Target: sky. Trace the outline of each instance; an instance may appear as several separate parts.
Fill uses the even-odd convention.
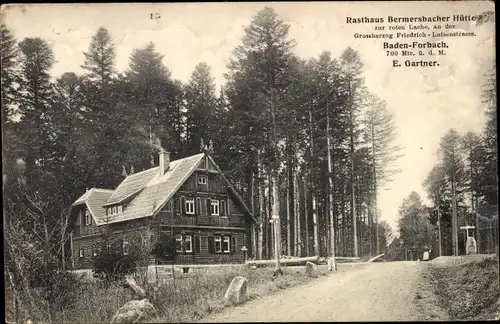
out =
[[[305,59],[316,58],[324,51],[329,51],[335,59],[349,46],[359,52],[364,68],[365,83],[371,92],[386,101],[388,109],[393,113],[398,130],[398,137],[395,144],[402,146],[404,155],[396,164],[402,171],[384,188],[380,188],[378,195],[381,220],[386,220],[395,229],[400,203],[414,190],[427,202],[422,183],[436,161],[436,152],[440,139],[448,129],[453,128],[463,134],[469,131],[480,132],[484,124],[484,108],[480,102],[480,85],[485,67],[495,57],[494,26],[488,24],[476,28],[473,22],[457,22],[455,28],[464,31],[474,31],[477,37],[449,37],[445,39],[448,44],[447,55],[438,57],[441,66],[430,68],[392,68],[393,57],[386,56],[381,39],[355,39],[353,33],[372,33],[373,24],[346,24],[346,17],[429,16],[440,15],[451,16],[456,14],[475,15],[494,8],[493,2],[427,2],[363,2],[223,3],[103,4],[57,4],[2,6],[2,20],[19,40],[25,37],[42,37],[52,46],[57,61],[50,73],[56,78],[66,71],[82,74],[83,52],[87,51],[91,38],[100,26],[107,28],[113,38],[116,49],[118,70],[123,71],[127,68],[132,50],[146,46],[149,41],[154,42],[157,50],[164,55],[163,63],[170,69],[173,78],[187,82],[196,64],[204,61],[211,67],[217,86],[226,83],[223,75],[234,48],[240,44],[244,31],[257,11],[266,6],[273,7],[281,19],[290,25],[289,36],[297,41],[295,53]]]

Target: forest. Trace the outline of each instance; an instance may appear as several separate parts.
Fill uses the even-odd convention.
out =
[[[272,8],[265,8],[256,13],[245,29],[244,37],[232,53],[224,86],[217,88],[209,66],[203,62],[194,66],[190,80],[185,83],[173,78],[167,66],[168,58],[156,50],[153,41],[131,51],[127,70],[120,72],[115,67],[116,49],[112,36],[104,26],[97,29],[81,59],[82,75],[68,71],[54,80],[50,72],[57,58],[46,40],[32,36],[19,41],[6,25],[1,26],[2,47],[1,52],[4,211],[6,266],[11,273],[34,260],[44,260],[40,264],[68,269],[69,211],[72,202],[89,188],[115,188],[125,176],[158,165],[158,149],[163,148],[171,152],[173,160],[201,152],[205,144],[211,143],[214,158],[234,184],[259,220],[254,233],[253,257],[264,260],[274,256],[271,215],[279,215],[281,230],[281,254],[294,256],[331,255],[333,246],[336,255],[360,257],[384,252],[392,238],[390,226],[382,219],[377,204],[377,192],[386,187],[399,171],[395,164],[404,149],[394,144],[397,132],[393,114],[387,109],[385,101],[372,93],[364,84],[363,63],[359,54],[349,46],[335,59],[327,50],[316,58],[305,60],[294,54],[295,41],[289,37],[289,27]],[[494,75],[485,81],[490,90],[485,90],[485,109],[489,109],[488,123],[483,133],[460,136],[452,130],[442,140],[442,161],[430,174],[425,184],[431,198],[441,212],[444,242],[449,234],[450,196],[457,197],[458,208],[471,208],[475,210],[496,204],[496,80]],[[427,210],[424,217],[432,227],[437,223],[433,211]],[[465,201],[467,194],[473,198],[472,204]]]
[[[465,226],[475,226],[468,234],[476,238],[478,253],[498,253],[499,234],[498,229],[498,195],[496,89],[495,62],[494,61],[485,74],[481,100],[485,110],[486,120],[484,128],[477,132],[458,133],[455,129],[449,129],[441,139],[436,154],[437,159],[422,185],[432,205],[427,207],[416,192],[412,192],[402,203],[399,212],[399,238],[392,243],[390,250],[394,257],[399,259],[412,258],[412,254],[428,249],[434,250],[435,255],[465,255],[466,230],[459,228]]]

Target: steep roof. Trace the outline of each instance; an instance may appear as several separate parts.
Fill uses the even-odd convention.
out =
[[[203,152],[202,153],[170,162],[169,168],[164,174],[160,176],[158,166],[126,177],[118,186],[115,190],[100,189],[94,188],[90,190],[80,197],[73,205],[74,206],[79,204],[86,203],[90,210],[97,225],[102,225],[121,222],[156,215],[174,195],[197,168],[205,155]],[[223,178],[232,193],[244,209],[247,215],[252,221],[256,221],[251,212],[245,204],[242,198],[221,171],[211,157],[207,155],[209,159]],[[112,215],[106,215],[104,207],[114,204],[120,203],[130,198],[130,202],[123,210],[123,212]]]
[[[124,182],[131,183],[126,187],[134,188],[136,183],[145,183],[144,187],[140,189],[138,195],[124,209],[122,213],[106,216],[106,223],[116,223],[155,215],[168,201],[190,176],[195,170],[205,154],[203,153],[170,162],[170,168],[160,177],[158,167],[147,170],[154,174],[143,172],[142,179],[132,180],[128,180],[128,176],[117,189],[121,187]],[[130,195],[134,190],[122,190]],[[149,182],[144,180],[149,178]],[[150,171],[154,169],[156,172]],[[129,176],[132,177],[136,174]]]
[[[103,206],[106,202],[113,194],[113,190],[97,188],[93,188],[88,190],[73,203],[72,206],[77,206],[85,203],[97,225],[105,224],[103,218],[105,210]]]
[[[142,190],[153,177],[158,174],[159,170],[157,166],[131,175],[126,177],[119,185],[114,191],[111,197],[106,202],[105,206],[114,204],[119,203],[132,196]]]

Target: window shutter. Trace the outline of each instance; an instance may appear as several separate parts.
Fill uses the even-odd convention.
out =
[[[195,212],[197,215],[201,214],[201,198],[199,197],[197,197],[195,201],[196,205]]]
[[[181,211],[181,198],[177,198],[179,199],[176,199],[176,202],[175,211],[180,213]]]
[[[224,206],[226,205],[224,200],[220,200],[220,214],[221,216],[225,216],[226,215],[225,210],[226,207]]]
[[[235,253],[236,251],[236,238],[235,236],[231,236],[230,238],[231,244],[231,249],[230,247],[231,253]]]
[[[206,199],[207,210],[207,214],[209,215],[213,214],[211,212],[211,199],[209,198]]]
[[[200,246],[201,240],[200,236],[196,235],[198,236],[194,236],[194,252],[196,253],[200,253]]]
[[[230,214],[230,205],[229,198],[227,199],[226,208],[226,215],[229,216]]]
[[[185,198],[183,195],[180,199],[181,210],[180,208],[180,210],[182,215],[184,215],[186,213],[185,202]]]
[[[209,253],[213,254],[215,253],[214,244],[215,246],[214,242],[214,238],[213,236],[209,236],[208,239],[208,249]]]

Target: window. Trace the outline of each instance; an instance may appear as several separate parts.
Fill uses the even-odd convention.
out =
[[[193,251],[193,247],[192,236],[190,235],[184,235],[178,234],[176,237],[176,251],[180,253],[192,253]]]
[[[84,249],[82,246],[79,250],[79,256],[80,258],[84,258]]]
[[[185,201],[185,208],[186,214],[191,214],[192,216],[195,212],[195,202],[194,198],[186,198]]]
[[[85,210],[84,223],[86,225],[90,225],[91,223],[91,218],[89,210],[87,210],[89,209]]]
[[[115,207],[117,206],[113,207],[113,211],[112,214],[116,214],[117,212],[117,207]]]
[[[213,239],[215,239],[215,253],[220,253],[222,252],[221,237],[219,236],[217,236]]]
[[[230,251],[230,237],[226,236],[224,236],[223,239],[222,249],[224,253],[229,253]]]
[[[92,253],[94,257],[97,256],[98,253],[96,244],[93,244],[92,251]]]
[[[219,215],[219,200],[211,200],[211,215]]]
[[[118,208],[118,213],[122,213],[122,205],[119,205]]]
[[[198,174],[197,179],[198,177],[198,184],[207,184],[207,176],[203,174]]]
[[[221,216],[225,216],[226,215],[225,210],[226,212],[226,202],[223,200],[221,200],[220,203],[220,214]]]
[[[227,235],[217,235],[219,236],[209,237],[208,244],[209,244],[208,248],[210,253],[231,253],[232,249],[231,248],[235,246],[235,237],[231,242],[231,236]]]
[[[123,241],[123,253],[124,255],[128,255],[129,253],[129,243],[127,241]]]

